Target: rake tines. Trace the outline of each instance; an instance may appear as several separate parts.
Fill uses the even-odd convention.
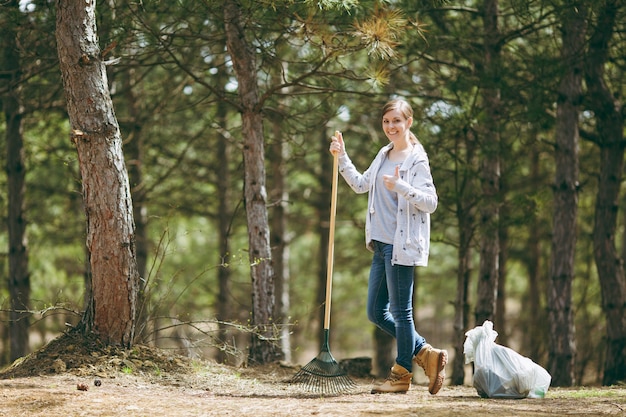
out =
[[[291,379],[287,382],[302,384],[307,391],[325,395],[344,393],[351,391],[356,387],[356,383],[349,377],[347,373],[338,363],[329,351],[328,340],[328,331],[325,329],[325,340],[321,350],[317,357],[315,358],[306,365]]]

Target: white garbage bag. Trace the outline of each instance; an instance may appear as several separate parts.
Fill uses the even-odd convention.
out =
[[[484,324],[466,332],[466,340],[464,344],[465,364],[474,363],[473,385],[477,390],[478,394],[484,398],[507,398],[511,399],[532,398],[543,398],[548,390],[551,380],[550,374],[543,368],[528,358],[523,356],[509,348],[496,344],[495,340],[498,334],[493,328],[493,323],[487,319]]]

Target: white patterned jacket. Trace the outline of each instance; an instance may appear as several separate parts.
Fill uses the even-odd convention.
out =
[[[428,157],[421,143],[415,145],[411,154],[405,160],[399,170],[399,178],[394,189],[398,194],[397,226],[394,237],[392,263],[407,266],[427,266],[430,246],[430,214],[437,210],[438,198],[432,177]],[[373,252],[371,237],[371,218],[374,208],[373,200],[377,197],[375,181],[379,169],[386,155],[394,147],[392,143],[382,147],[367,170],[361,174],[356,168],[346,153],[339,157],[339,171],[346,182],[356,193],[362,193],[369,192],[368,199],[368,205],[369,209],[366,218],[365,239],[367,248]]]

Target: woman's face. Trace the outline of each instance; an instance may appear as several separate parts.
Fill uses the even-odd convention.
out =
[[[391,142],[395,142],[405,140],[409,140],[409,131],[413,120],[410,116],[407,120],[400,111],[394,109],[389,111],[383,115],[382,124],[383,129],[387,137]]]

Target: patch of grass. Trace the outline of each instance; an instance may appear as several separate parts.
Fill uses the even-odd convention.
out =
[[[575,388],[566,388],[550,389],[549,392],[550,397],[565,399],[584,399],[601,397],[601,398],[624,397],[626,394],[626,388],[622,387],[577,387]]]
[[[193,360],[192,360],[190,364],[191,366],[192,372],[196,372],[200,373],[206,370],[206,364],[203,362],[195,359]]]

